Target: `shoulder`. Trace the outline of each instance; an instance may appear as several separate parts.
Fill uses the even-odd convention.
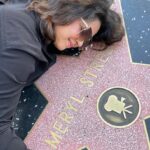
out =
[[[25,6],[24,4],[8,4],[10,5],[5,5],[0,12],[1,14],[0,20],[1,36],[2,40],[5,41],[6,46],[26,46],[30,44],[31,45],[36,45],[40,46],[39,37],[37,30],[37,25],[35,17],[33,13],[28,11]]]
[[[34,23],[34,19],[32,13],[33,12],[28,11],[26,8],[26,4],[6,4],[8,5],[4,5],[0,6],[0,10],[3,15],[3,19],[5,19],[5,21],[9,24],[10,22],[19,21],[17,22],[27,23],[29,24]],[[28,22],[25,21],[29,20],[28,21]]]

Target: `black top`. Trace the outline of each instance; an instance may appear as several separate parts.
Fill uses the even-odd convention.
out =
[[[1,5],[0,8],[0,67],[1,65],[0,70],[3,70],[11,79],[16,81],[17,83],[27,85],[32,83],[56,61],[56,55],[50,53],[50,50],[47,50],[47,46],[41,34],[39,26],[39,17],[33,12],[27,10],[26,8],[26,4],[10,4],[8,5]]]
[[[51,66],[56,62],[56,54],[71,55],[79,55],[80,52],[78,48],[72,49],[66,49],[62,52],[57,49],[52,43],[48,45],[46,44],[45,40],[40,31],[40,19],[36,13],[27,10],[26,6],[28,2],[26,4],[16,3],[20,0],[0,0],[0,4],[6,4],[4,5],[0,5],[0,150],[27,150],[26,146],[20,138],[16,136],[14,129],[11,126],[11,122],[17,106],[21,95],[21,91],[24,87],[33,83],[37,79]]]
[[[52,65],[56,62],[56,54],[50,54],[50,46],[48,49],[44,39],[41,34],[39,26],[39,17],[33,12],[29,12],[26,8],[26,4],[12,4],[10,3],[5,5],[0,5],[0,150],[27,150],[26,146],[20,138],[16,136],[14,130],[11,126],[11,122],[20,98],[21,90],[26,86],[31,84],[39,77]]]

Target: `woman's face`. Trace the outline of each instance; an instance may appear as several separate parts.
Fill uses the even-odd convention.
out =
[[[101,24],[99,20],[100,19],[95,19],[95,20],[90,22],[86,22],[84,19],[84,21],[81,19],[79,19],[74,21],[71,24],[67,25],[55,25],[54,28],[55,35],[55,39],[54,43],[57,48],[62,51],[67,48],[70,48],[81,47],[84,41],[83,42],[83,38],[82,41],[79,34],[79,32],[85,28],[86,28],[85,25],[85,21],[90,28],[91,26],[92,32],[92,37],[97,33],[100,28]]]

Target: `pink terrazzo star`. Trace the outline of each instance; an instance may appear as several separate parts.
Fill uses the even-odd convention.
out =
[[[150,68],[148,65],[136,64],[131,61],[129,48],[128,47],[128,43],[125,37],[121,42],[117,43],[110,47],[105,51],[98,52],[90,50],[89,51],[85,51],[78,57],[59,56],[56,64],[52,67],[35,83],[37,87],[49,102],[47,106],[29,133],[25,140],[25,142],[31,150],[51,150],[55,149],[60,150],[80,150],[81,147],[86,147],[92,150],[148,150],[148,146],[142,121],[145,116],[149,115],[150,109],[149,103],[150,97]],[[126,88],[134,92],[139,100],[141,105],[141,112],[135,123],[126,128],[120,129],[111,127],[104,123],[100,118],[97,111],[97,101],[99,96],[106,90],[115,87],[121,87]],[[116,2],[115,9],[120,12],[118,0]]]

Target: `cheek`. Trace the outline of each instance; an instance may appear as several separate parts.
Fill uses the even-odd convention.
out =
[[[70,34],[70,32],[69,31],[65,29],[61,29],[60,32],[59,30],[57,35],[59,40],[60,39],[63,40],[67,40],[69,38]]]
[[[69,26],[64,30],[67,37],[68,38],[77,38],[78,34],[80,31],[80,26],[75,24],[76,25],[71,25]]]
[[[80,26],[79,25],[74,23],[74,24],[67,25],[65,26],[61,26],[60,28],[60,25],[58,29],[57,27],[57,37],[62,40],[68,40],[70,38],[76,38],[78,34],[80,31]]]
[[[62,39],[66,38],[67,34],[66,29],[64,27],[58,26],[55,28],[55,36],[57,41],[64,40]]]
[[[69,32],[70,33],[70,37],[75,38],[77,38],[80,31],[80,28],[76,28],[78,27],[74,28],[71,28]]]

